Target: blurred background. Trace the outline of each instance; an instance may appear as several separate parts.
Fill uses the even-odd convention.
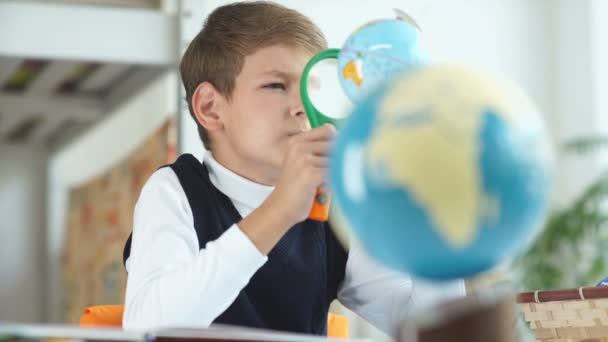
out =
[[[69,0],[30,1],[0,0],[0,321],[37,322],[76,322],[85,305],[122,303],[125,277],[121,251],[131,226],[133,206],[147,177],[157,168],[181,153],[191,153],[200,158],[205,152],[186,107],[176,69],[181,54],[211,10],[230,1],[210,0]],[[536,102],[544,115],[556,147],[558,167],[553,202],[554,212],[559,214],[539,239],[544,243],[513,264],[504,265],[500,271],[524,289],[593,285],[608,273],[603,244],[606,218],[605,205],[594,205],[593,220],[576,211],[573,203],[605,203],[608,187],[604,172],[608,156],[603,150],[608,124],[608,0],[388,0],[276,1],[309,15],[324,31],[331,47],[340,47],[352,31],[369,20],[394,16],[393,8],[403,9],[421,26],[424,46],[434,62],[465,63],[503,74],[519,83]],[[351,335],[385,339],[374,329],[347,312],[351,320]],[[318,101],[331,102],[337,90],[321,90]],[[345,313],[338,305],[334,310]]]

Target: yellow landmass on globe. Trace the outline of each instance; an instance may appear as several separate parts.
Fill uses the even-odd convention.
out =
[[[479,134],[485,109],[491,106],[497,114],[509,112],[509,105],[503,101],[497,92],[481,77],[472,79],[470,73],[464,73],[460,68],[445,66],[417,72],[410,77],[396,83],[379,108],[376,125],[366,152],[366,157],[372,168],[382,167],[389,182],[400,185],[421,205],[425,208],[432,224],[444,240],[453,248],[466,248],[477,235],[478,222],[483,218],[493,220],[499,218],[499,203],[483,192],[478,164],[480,151]]]
[[[346,80],[352,79],[352,80],[357,86],[361,86],[361,85],[363,81],[363,77],[361,68],[358,62],[353,60],[351,61],[350,61],[344,66],[343,71],[343,78]]]

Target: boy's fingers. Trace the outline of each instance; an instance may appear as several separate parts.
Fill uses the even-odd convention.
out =
[[[331,143],[327,141],[314,141],[312,142],[306,143],[306,150],[316,156],[328,156],[330,151],[331,145]]]
[[[324,169],[328,167],[329,165],[329,160],[331,160],[327,157],[319,156],[312,156],[308,159],[310,160],[310,165],[317,168],[322,168]]]

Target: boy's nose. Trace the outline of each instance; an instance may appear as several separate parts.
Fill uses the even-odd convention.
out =
[[[297,117],[301,117],[305,118],[306,116],[306,114],[304,110],[302,109],[300,110],[294,111],[293,115]]]
[[[301,120],[306,120],[307,123],[308,121],[304,108],[300,94],[299,87],[297,87],[297,92],[293,93],[290,98],[291,99],[290,114],[291,116],[296,117]]]
[[[290,113],[292,116],[297,117],[306,117],[306,114],[303,106],[301,103],[291,108]]]
[[[301,130],[306,131],[310,129],[310,125],[305,111],[302,105],[295,107],[290,112],[291,116],[295,118],[295,120],[301,129]]]

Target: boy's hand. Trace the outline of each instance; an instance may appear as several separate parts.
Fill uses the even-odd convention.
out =
[[[279,180],[274,191],[268,199],[277,209],[277,214],[284,218],[289,227],[306,219],[311,209],[317,188],[325,182],[328,173],[329,159],[329,152],[332,142],[336,135],[336,130],[334,126],[328,124],[299,134],[291,138],[284,160]]]
[[[330,144],[336,135],[336,129],[329,124],[300,134],[291,138],[283,163],[280,177],[275,189],[262,205],[245,218],[238,224],[240,228],[251,240],[262,254],[267,255],[288,229],[297,223],[306,219],[311,209],[317,188],[325,182],[328,169]]]

